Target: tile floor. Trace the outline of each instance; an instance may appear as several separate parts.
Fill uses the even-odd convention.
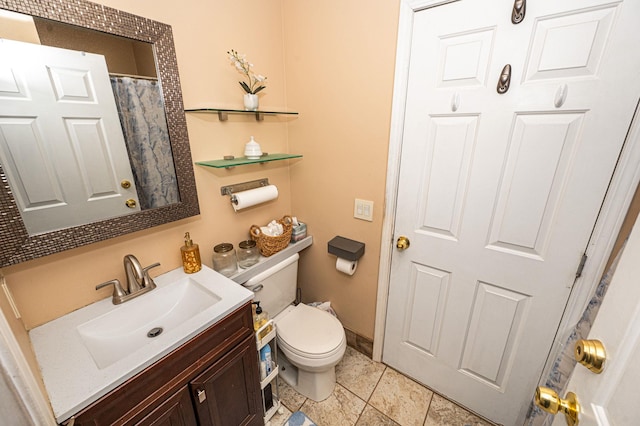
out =
[[[278,389],[283,408],[283,414],[277,414],[271,419],[270,426],[282,426],[291,413],[299,410],[303,412],[319,426],[473,426],[490,426],[490,423],[478,417],[383,364],[376,362],[348,346],[343,360],[336,367],[337,384],[332,395],[322,402],[315,402],[299,394],[280,379]]]

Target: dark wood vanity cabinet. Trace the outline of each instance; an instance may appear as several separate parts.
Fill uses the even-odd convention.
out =
[[[150,413],[140,421],[135,424],[139,426],[197,426],[197,423],[190,395],[189,388],[186,386],[180,390],[159,405]]]
[[[232,352],[228,354],[190,382],[191,393],[196,409],[199,426],[208,426],[263,425],[262,403],[259,385],[255,387],[254,383],[258,376],[255,368],[256,360],[255,339],[249,339],[254,341],[252,346],[248,340],[245,344],[237,346]]]
[[[256,352],[256,346],[251,313],[251,305],[247,303],[163,358],[150,366],[83,410],[75,416],[75,425],[105,426],[110,425],[180,426],[211,425],[220,426],[263,425],[263,415]]]

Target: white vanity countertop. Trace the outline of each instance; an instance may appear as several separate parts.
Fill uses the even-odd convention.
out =
[[[252,299],[253,293],[203,265],[202,271],[189,275],[185,274],[181,268],[171,271],[153,278],[158,288],[120,305],[113,305],[111,298],[104,299],[33,329],[29,333],[30,337],[57,422],[64,421],[178,347],[244,304]],[[155,292],[162,292],[164,287],[187,276],[193,277],[207,286],[220,297],[220,301],[204,309],[179,325],[146,342],[128,355],[101,369],[97,365],[84,343],[78,330],[79,326],[126,305],[132,305]]]

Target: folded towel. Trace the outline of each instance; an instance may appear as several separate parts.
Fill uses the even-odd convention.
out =
[[[282,224],[279,223],[274,220],[271,222],[266,226],[264,226],[260,227],[261,232],[265,235],[270,236],[278,236],[283,234],[284,230]]]

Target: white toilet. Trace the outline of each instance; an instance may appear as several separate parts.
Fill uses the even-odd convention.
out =
[[[260,301],[260,306],[273,318],[277,328],[278,363],[282,366],[280,376],[299,393],[315,401],[322,401],[332,394],[336,381],[335,366],[342,358],[346,349],[346,338],[344,330],[339,320],[327,312],[301,303],[296,306],[292,305],[296,297],[298,258],[297,253],[249,280],[243,285],[255,292],[255,301]]]

